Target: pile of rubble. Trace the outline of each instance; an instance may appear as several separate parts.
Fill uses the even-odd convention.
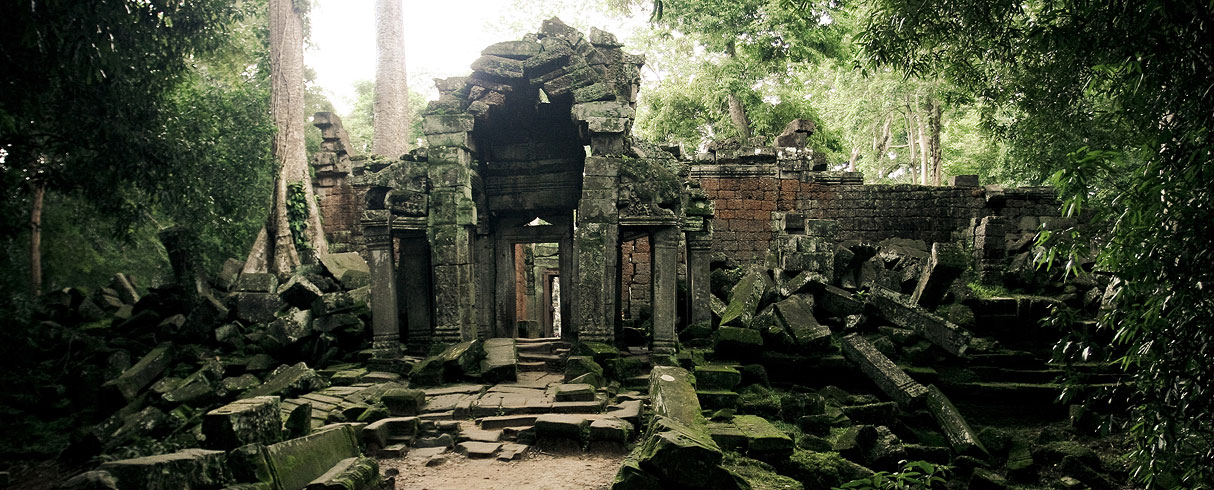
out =
[[[1054,308],[1070,309],[1076,318],[1092,318],[1109,283],[1103,278],[1064,279],[1061,274],[1019,269],[1013,278],[973,269],[978,252],[956,244],[890,240],[879,243],[832,242],[831,222],[808,221],[806,235],[778,236],[766,266],[714,271],[713,324],[693,324],[679,332],[684,349],[674,361],[681,367],[655,367],[649,379],[654,417],[619,475],[614,488],[828,488],[881,471],[898,472],[906,460],[951,467],[950,488],[991,489],[1061,480],[1067,488],[1113,488],[1128,477],[1117,460],[1099,456],[1091,447],[1099,444],[1089,407],[1059,405],[1063,367],[1051,362],[1051,347],[1068,329],[1090,328],[1090,321],[1048,326],[1039,322]],[[1083,390],[1118,381],[1111,365],[1069,366],[1086,372]],[[1031,285],[1050,296],[1006,293],[1006,285]]]

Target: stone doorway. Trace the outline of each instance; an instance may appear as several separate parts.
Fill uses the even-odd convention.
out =
[[[495,244],[496,278],[493,292],[494,298],[495,320],[490,337],[514,338],[567,337],[571,330],[567,328],[557,329],[556,325],[569,326],[569,302],[559,300],[559,280],[572,270],[572,217],[562,213],[528,218],[524,215],[498,217],[495,221]]]

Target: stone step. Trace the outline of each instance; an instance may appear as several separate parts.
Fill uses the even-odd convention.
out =
[[[703,409],[711,410],[726,409],[732,409],[737,407],[739,394],[735,392],[727,390],[697,390],[696,395]]]
[[[508,427],[529,427],[534,425],[537,415],[523,414],[525,415],[494,416],[484,417],[477,420],[477,424],[483,429],[487,430],[500,429]]]
[[[525,363],[540,362],[545,363],[547,369],[556,372],[561,372],[565,369],[566,357],[554,354],[543,354],[519,353],[520,366]]]
[[[479,442],[469,441],[467,442],[462,442],[456,445],[456,451],[470,458],[486,458],[493,457],[502,446],[502,444],[497,442]]]
[[[1057,381],[1059,377],[1063,375],[1065,371],[1058,369],[1013,369],[984,366],[976,366],[970,369],[984,382],[1029,383],[1052,383]]]
[[[520,361],[518,364],[518,370],[521,372],[543,372],[548,370],[548,366],[547,362],[541,361]]]

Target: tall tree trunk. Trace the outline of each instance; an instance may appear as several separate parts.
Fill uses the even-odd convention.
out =
[[[753,136],[750,127],[750,122],[743,104],[740,98],[736,93],[731,91],[727,97],[728,109],[731,120],[738,132],[739,138],[743,140],[743,144],[748,144],[748,140]],[[735,43],[731,40],[726,47],[727,54],[731,60],[736,60],[736,48]]]
[[[929,137],[926,130],[927,122],[924,117],[916,115],[916,119],[918,123],[920,158],[920,184],[924,185],[928,185],[929,181],[929,163],[930,159],[929,150]]]
[[[374,131],[372,152],[379,155],[396,158],[409,151],[409,121],[404,39],[401,0],[376,0],[375,20],[376,24],[377,50],[376,83],[374,93]]]
[[[853,147],[847,168],[850,173],[856,171],[856,163],[859,157],[860,151],[859,147]]]
[[[883,162],[888,160],[887,152],[888,153],[892,137],[891,130],[892,118],[887,116],[881,130],[879,139],[874,140],[874,147],[876,151],[876,165],[878,172],[877,179],[883,178],[885,174]]]
[[[328,252],[307,164],[304,137],[304,92],[303,33],[301,12],[295,8],[293,0],[269,0],[271,79],[271,113],[277,130],[272,141],[272,152],[279,166],[274,189],[273,205],[264,228],[259,234],[246,262],[245,271],[288,274],[302,261],[291,232],[288,210],[289,196],[289,184],[301,184],[308,212],[305,238],[318,255]]]
[[[907,135],[906,139],[908,148],[909,164],[908,173],[912,184],[915,184],[916,156],[915,131],[915,124],[913,123],[914,113],[909,98],[906,102],[906,107],[905,126]]]
[[[45,192],[45,183],[36,180],[32,185],[32,196],[30,220],[30,287],[32,296],[39,296],[42,288],[41,243],[41,229],[43,205]]]
[[[938,186],[942,185],[942,151],[940,138],[942,129],[942,108],[938,98],[932,97],[929,104],[929,110],[928,125],[930,157],[932,177],[934,185]]]

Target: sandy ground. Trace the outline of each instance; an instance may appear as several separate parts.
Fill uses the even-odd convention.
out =
[[[395,477],[395,490],[438,490],[505,489],[550,490],[577,489],[608,489],[624,458],[624,454],[586,453],[560,454],[544,453],[532,449],[514,461],[505,462],[494,459],[470,459],[448,452],[446,463],[427,467],[424,459],[406,457],[393,460],[380,460],[381,471],[389,475],[393,469],[400,472]]]

